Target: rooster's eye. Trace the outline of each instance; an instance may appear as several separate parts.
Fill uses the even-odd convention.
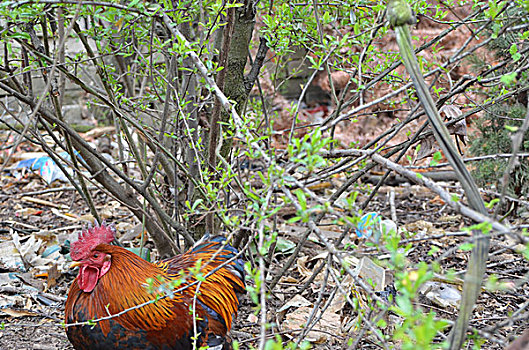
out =
[[[93,254],[94,259],[95,258],[98,258],[99,254],[97,252]]]

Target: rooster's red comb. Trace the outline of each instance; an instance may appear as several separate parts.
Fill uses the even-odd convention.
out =
[[[83,259],[87,257],[92,250],[98,245],[104,243],[109,243],[113,241],[115,237],[115,228],[111,225],[107,225],[103,222],[100,226],[90,227],[87,229],[83,229],[81,233],[79,233],[77,241],[72,243],[70,249],[70,255],[73,260],[78,261]]]

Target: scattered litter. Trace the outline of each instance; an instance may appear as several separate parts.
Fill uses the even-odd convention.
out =
[[[55,253],[60,251],[61,248],[60,245],[56,244],[54,245],[48,246],[43,252],[41,255],[43,258],[46,258],[51,255]]]
[[[20,199],[27,202],[28,202],[46,206],[50,206],[49,207],[61,209],[66,208],[64,205],[54,203],[50,201],[44,200],[37,198],[30,197],[26,196],[24,196]]]
[[[296,307],[297,308],[305,306],[311,306],[312,304],[311,302],[300,295],[295,295],[292,299],[283,305],[277,312],[282,312],[287,310],[292,307]]]
[[[444,283],[429,281],[420,286],[419,292],[431,301],[438,306],[445,308],[449,307],[458,308],[460,303],[461,297],[461,293],[457,289],[450,285]]]
[[[5,241],[0,243],[0,267],[6,270],[17,271],[15,270],[22,271],[26,271],[26,269],[20,253],[19,252],[13,241]]]
[[[18,310],[11,308],[2,308],[1,310],[0,308],[0,312],[8,315],[12,317],[16,317],[33,316],[39,316],[39,314],[38,313],[27,310]]]
[[[394,298],[393,299],[397,296],[397,292],[394,286],[395,285],[390,284],[386,286],[386,288],[382,291],[376,291],[375,294],[387,302],[391,302],[390,297]]]
[[[328,340],[333,334],[337,336],[337,327],[341,324],[341,319],[339,315],[328,310],[326,310],[321,316],[321,317],[314,327],[310,330],[305,338],[308,342],[320,344],[330,341]],[[288,313],[282,325],[283,330],[297,331],[307,327],[306,323],[313,311],[312,307],[305,306]],[[316,315],[320,316],[318,311]]]
[[[252,313],[248,315],[248,322],[253,323],[257,323],[259,322],[259,318],[254,314]]]
[[[53,300],[49,298],[41,293],[38,293],[36,297],[37,301],[41,303],[46,306],[51,306],[55,307],[61,305],[61,302],[56,300]]]
[[[369,238],[373,235],[373,240],[378,243],[382,234],[388,233],[392,231],[397,232],[397,225],[393,221],[388,219],[386,220],[382,219],[382,216],[374,212],[364,214],[361,218],[355,230],[357,236],[360,237]]]
[[[3,291],[0,295],[0,309],[15,307],[23,307],[27,298],[19,294],[17,289],[13,288],[9,285],[5,285],[1,287]],[[1,277],[4,278],[4,276]]]
[[[12,235],[13,240],[12,244],[16,249],[18,254],[27,265],[44,270],[48,270],[53,263],[57,263],[62,267],[65,263],[65,257],[60,253],[60,249],[56,249],[52,252],[48,251],[46,257],[39,253],[39,249],[43,246],[44,241],[35,237],[35,235],[31,235],[22,238],[14,231]]]
[[[0,273],[0,287],[11,285],[13,282],[18,281],[18,278],[16,277],[16,273],[10,272],[6,272],[8,273]]]
[[[375,292],[382,292],[385,288],[385,269],[374,263],[371,259],[367,257],[363,257],[354,271],[355,274],[372,287]]]
[[[20,217],[26,218],[30,216],[36,215],[40,215],[44,212],[42,210],[34,208],[29,207],[25,208],[19,209],[15,211],[15,216]]]
[[[14,164],[10,169],[28,169],[32,170],[37,171],[44,180],[49,184],[56,180],[68,182],[68,178],[66,176],[52,158],[45,153],[37,153],[28,155],[33,157],[21,160]],[[66,152],[61,152],[60,156],[66,160],[70,160],[70,155]],[[70,175],[73,173],[72,169],[63,163],[63,166]]]
[[[414,233],[414,237],[418,238],[422,238],[428,235],[434,234],[440,231],[435,228],[432,222],[430,222],[423,220],[419,220],[414,222],[408,223],[404,225],[404,229],[409,232]]]

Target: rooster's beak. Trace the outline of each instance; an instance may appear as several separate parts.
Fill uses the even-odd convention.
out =
[[[78,266],[79,266],[83,264],[79,261],[73,261],[69,268],[72,269]]]

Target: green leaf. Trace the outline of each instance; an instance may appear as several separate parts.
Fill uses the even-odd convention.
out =
[[[133,0],[128,4],[127,8],[131,8],[133,7],[141,1],[139,0]]]
[[[434,166],[438,165],[440,160],[442,159],[442,155],[440,151],[436,151],[438,152],[435,152],[430,163],[430,166]]]
[[[296,244],[291,241],[288,240],[281,237],[277,237],[276,251],[277,251],[285,255],[289,255],[290,254],[295,250],[296,246]]]
[[[506,74],[501,77],[500,80],[506,87],[508,87],[512,85],[516,82],[516,78],[517,74],[516,72],[512,72],[507,74]]]
[[[384,319],[380,319],[377,323],[377,327],[382,328],[386,328],[387,324],[387,323]]]
[[[29,34],[25,32],[16,32],[14,33],[10,33],[9,37],[10,36],[12,38],[22,39],[26,40],[30,40],[31,39]]]
[[[509,51],[511,55],[513,55],[517,53],[518,51],[517,45],[514,42],[510,47]]]
[[[440,248],[434,245],[432,245],[428,253],[429,256],[431,256],[440,251]]]
[[[472,243],[464,243],[459,246],[459,248],[463,251],[471,251],[474,246],[474,244]]]
[[[500,201],[498,198],[494,198],[496,199],[493,199],[489,202],[488,202],[485,204],[486,208],[490,209],[494,208],[494,205]]]
[[[296,217],[292,217],[287,220],[287,223],[291,224],[299,221],[302,219],[300,216],[294,216]]]

